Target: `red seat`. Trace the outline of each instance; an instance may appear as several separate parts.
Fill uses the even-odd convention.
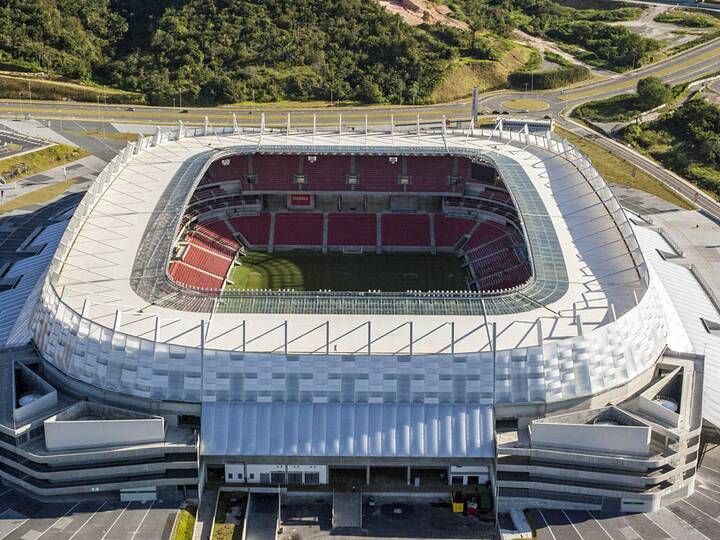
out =
[[[171,278],[177,283],[194,289],[215,290],[221,290],[224,283],[224,279],[204,273],[179,261],[172,261],[170,265],[168,272]]]
[[[234,230],[242,235],[242,236],[249,244],[259,246],[266,246],[269,242],[271,219],[271,213],[261,213],[261,214],[249,216],[241,216],[229,218],[229,221]]]
[[[328,246],[376,246],[376,214],[358,214],[350,213],[346,214],[332,213],[328,215]]]
[[[321,246],[323,241],[323,214],[319,213],[278,213],[276,216],[274,238],[274,245],[297,246]]]
[[[430,246],[429,214],[383,214],[381,218],[381,226],[382,246],[392,246],[419,247]]]
[[[474,220],[468,218],[452,217],[439,213],[434,215],[435,246],[440,247],[452,247],[456,245],[461,238],[471,230],[475,222]]]

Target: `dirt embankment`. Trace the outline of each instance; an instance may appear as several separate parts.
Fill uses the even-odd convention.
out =
[[[465,30],[469,29],[467,24],[452,17],[452,13],[448,7],[443,5],[437,5],[427,0],[377,0],[379,4],[389,11],[400,15],[406,23],[414,26],[426,23],[434,25],[442,25],[449,26]]]

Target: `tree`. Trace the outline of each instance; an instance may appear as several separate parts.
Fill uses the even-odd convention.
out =
[[[673,98],[673,92],[671,86],[665,83],[657,77],[646,77],[638,81],[637,86],[637,93],[640,104],[647,109],[651,109],[670,102]]]

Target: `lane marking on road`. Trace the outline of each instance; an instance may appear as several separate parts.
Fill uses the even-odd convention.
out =
[[[538,511],[544,522],[547,529],[550,533],[553,539],[553,540],[557,540],[556,536],[555,536],[553,531],[542,511],[542,509],[538,509]]]
[[[26,523],[29,519],[30,518],[26,518],[23,520],[15,527],[1,537],[0,536],[0,540],[7,537],[20,527]]]
[[[611,540],[613,540],[613,538],[598,519],[596,517],[593,513],[592,511],[588,510],[587,512],[592,518],[600,527]]]
[[[156,501],[154,500],[153,500],[148,508],[145,513],[140,523],[139,523],[130,540],[134,540],[141,527],[148,515],[151,509]]]
[[[711,483],[710,483],[705,480],[701,478],[702,484],[698,483],[699,484],[695,487],[714,493],[720,494],[720,490],[714,488],[720,487],[716,485]],[[712,484],[713,488],[707,486]]]
[[[709,540],[713,540],[706,535],[701,531],[696,528],[694,524],[689,521],[671,510],[674,516],[675,516],[687,524],[694,530],[701,535]],[[682,503],[686,501],[681,499],[678,503]],[[692,505],[690,505],[693,509]]]
[[[703,497],[709,500],[713,503],[717,505],[720,504],[720,501],[718,501],[708,496],[701,492],[696,490],[697,491],[694,491],[693,495],[698,495]],[[712,518],[717,520],[719,519],[717,518]]]
[[[584,538],[575,525],[573,521],[567,514],[564,509],[559,509],[571,525],[580,538],[581,540]]]
[[[48,527],[33,540],[36,540],[44,535],[60,521],[73,511],[81,502],[82,501],[79,501],[76,503],[61,516]]]
[[[649,517],[650,512],[639,514],[644,516],[650,521],[654,524],[669,538],[674,539],[673,535],[672,535],[656,522]],[[636,534],[642,538],[642,536],[638,531],[633,528]],[[628,521],[628,525],[632,527]]]
[[[712,468],[705,465],[701,465],[698,469],[699,474],[700,473],[704,470],[707,470],[715,473],[720,475],[720,471],[717,470]]]
[[[718,519],[712,516],[698,507],[689,502],[688,498],[684,498],[686,499],[681,499],[681,502],[683,502],[705,515],[711,519],[716,522],[720,522]]]
[[[102,502],[102,503],[90,516],[73,534],[68,540],[72,540],[84,527],[104,506],[107,502],[106,500]]]
[[[104,540],[115,525],[122,516],[127,509],[131,503],[131,501],[128,501],[127,505],[123,509],[107,530],[100,540]]]

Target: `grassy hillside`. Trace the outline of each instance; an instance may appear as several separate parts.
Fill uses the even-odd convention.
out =
[[[473,87],[477,87],[482,91],[486,91],[504,87],[507,85],[510,74],[527,66],[533,59],[537,51],[531,48],[510,42],[505,42],[504,46],[505,50],[501,52],[499,60],[478,60],[465,58],[457,60],[447,72],[446,76],[430,96],[429,101],[433,103],[452,101],[469,96],[472,92]]]

